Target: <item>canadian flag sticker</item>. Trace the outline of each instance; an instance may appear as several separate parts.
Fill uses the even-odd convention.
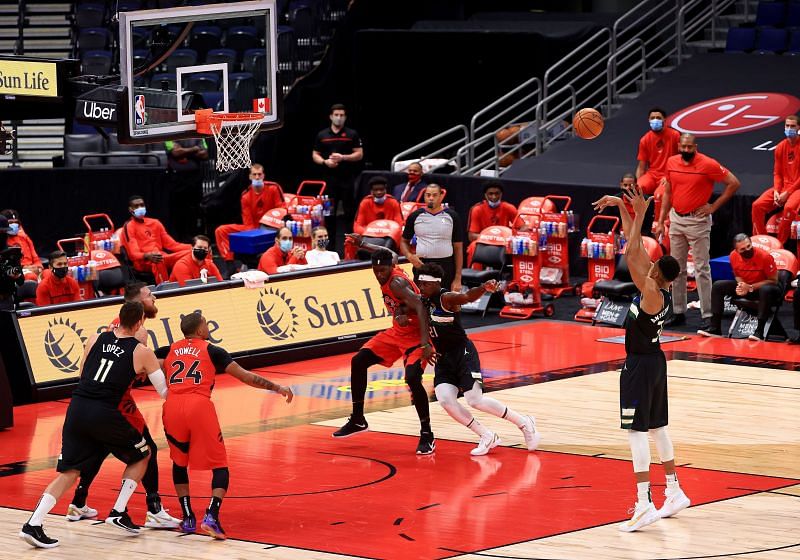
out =
[[[253,111],[258,112],[265,113],[270,112],[270,98],[254,98],[253,101]]]

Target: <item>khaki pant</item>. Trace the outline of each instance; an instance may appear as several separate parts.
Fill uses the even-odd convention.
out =
[[[673,282],[673,309],[675,314],[685,313],[687,306],[687,259],[689,250],[691,247],[695,271],[695,276],[700,303],[701,314],[704,319],[712,316],[711,303],[712,282],[710,267],[710,234],[712,222],[711,216],[699,217],[694,215],[679,216],[673,208],[670,212],[670,219],[671,223],[669,231],[670,245],[670,253],[678,262],[680,266],[680,274]]]

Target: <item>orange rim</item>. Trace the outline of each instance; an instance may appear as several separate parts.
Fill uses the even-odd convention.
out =
[[[261,113],[245,112],[225,113],[214,113],[212,109],[199,109],[195,114],[196,130],[202,134],[212,134],[211,123],[215,123],[220,128],[222,123],[226,121],[244,122],[261,121],[264,115]]]

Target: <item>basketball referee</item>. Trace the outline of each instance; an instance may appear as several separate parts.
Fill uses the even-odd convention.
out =
[[[641,227],[652,197],[645,199],[639,186],[624,187],[624,199],[632,206],[636,217],[632,220],[623,200],[617,197],[605,196],[593,204],[598,212],[611,205],[619,209],[625,234],[628,238],[626,255],[632,279],[640,293],[630,305],[626,322],[625,347],[627,355],[620,377],[620,394],[621,428],[628,431],[637,488],[637,500],[631,519],[619,525],[619,531],[630,532],[635,531],[664,517],[670,517],[690,505],[690,500],[681,489],[676,476],[673,446],[666,428],[668,423],[668,403],[666,358],[660,346],[660,335],[665,321],[672,312],[672,297],[668,290],[680,271],[680,265],[673,256],[663,256],[653,264],[641,240]],[[647,433],[653,436],[666,476],[665,500],[662,509],[656,510],[652,502],[650,487],[650,449]]]
[[[453,209],[443,207],[444,191],[440,185],[432,183],[427,186],[424,196],[425,207],[419,208],[408,216],[401,239],[401,252],[414,266],[414,281],[418,280],[420,267],[428,263],[436,263],[443,269],[442,286],[454,292],[461,292],[461,273],[463,265],[463,227],[461,219]],[[416,253],[412,252],[410,242],[416,236]]]

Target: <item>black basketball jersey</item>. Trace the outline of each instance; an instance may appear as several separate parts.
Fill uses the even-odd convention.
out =
[[[636,296],[630,306],[627,314],[625,344],[626,351],[630,354],[653,354],[661,351],[659,337],[666,319],[672,312],[672,296],[667,290],[661,289],[663,297],[663,305],[660,311],[654,315],[650,315],[642,310],[640,306],[640,295]]]
[[[444,353],[454,349],[463,349],[466,345],[468,339],[460,320],[460,312],[454,312],[444,309],[441,302],[441,296],[449,290],[441,289],[439,294],[423,300],[428,309],[430,317],[430,333],[432,341],[437,352]]]
[[[125,392],[130,386],[136,375],[133,358],[134,351],[139,342],[133,337],[118,338],[113,331],[101,333],[92,347],[83,364],[79,383],[72,395],[105,402],[117,408]]]

